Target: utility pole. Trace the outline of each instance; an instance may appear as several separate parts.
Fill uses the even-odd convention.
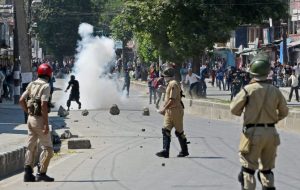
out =
[[[14,41],[13,39],[14,46],[12,47],[14,47],[13,51],[14,63],[13,71],[14,75],[14,104],[18,104],[19,100],[20,92],[20,68],[19,55],[18,38],[18,31],[16,15],[16,9],[14,8],[14,24],[15,24],[13,32],[14,36]],[[13,6],[16,7],[15,5],[15,1]]]
[[[288,54],[287,47],[287,26],[289,26],[285,23],[282,23],[283,37],[282,35],[283,41],[283,64],[288,64],[288,57],[287,52]]]
[[[21,66],[21,73],[22,79],[21,84],[22,82],[22,89],[24,90],[28,84],[28,83],[32,81],[32,77],[31,56],[31,47],[29,47],[29,39],[27,21],[26,22],[27,16],[25,10],[24,0],[14,0],[15,9],[16,13],[16,22],[18,41],[18,47]],[[30,4],[28,12],[32,11],[30,10],[31,6],[31,1],[29,0],[28,3]]]

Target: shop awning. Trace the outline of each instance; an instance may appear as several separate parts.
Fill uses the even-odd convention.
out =
[[[294,41],[296,42],[291,42],[287,44],[288,49],[289,48],[293,47],[298,46],[300,45],[300,41]]]
[[[240,55],[238,54],[245,55],[252,55],[256,54],[258,50],[256,49],[248,49],[246,48],[241,51],[235,53],[237,54]]]

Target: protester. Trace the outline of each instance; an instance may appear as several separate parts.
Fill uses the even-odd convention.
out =
[[[299,96],[298,92],[299,82],[297,76],[295,74],[295,69],[294,71],[293,69],[292,74],[289,78],[288,80],[291,84],[289,97],[288,102],[290,102],[292,98],[293,94],[293,91],[295,91],[296,99],[297,102],[299,102]]]

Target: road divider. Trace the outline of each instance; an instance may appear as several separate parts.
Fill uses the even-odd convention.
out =
[[[204,99],[196,99],[192,100],[192,104],[190,103],[191,99],[186,98],[182,98],[185,106],[185,113],[194,114],[198,115],[200,117],[217,120],[240,122],[242,126],[242,120],[243,116],[239,117],[232,115],[230,111],[229,103],[224,103],[216,101],[218,100]],[[300,133],[300,111],[298,110],[290,109],[289,114],[286,118],[280,121],[276,126],[280,128],[281,129],[292,132]],[[145,94],[147,93],[148,89],[148,87],[146,83],[132,81],[131,85],[132,87],[140,92],[145,92]]]

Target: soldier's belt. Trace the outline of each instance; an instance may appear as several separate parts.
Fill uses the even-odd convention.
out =
[[[258,123],[260,124],[247,124],[245,127],[248,129],[254,127],[275,127],[275,124],[273,123],[266,124],[262,124]]]

